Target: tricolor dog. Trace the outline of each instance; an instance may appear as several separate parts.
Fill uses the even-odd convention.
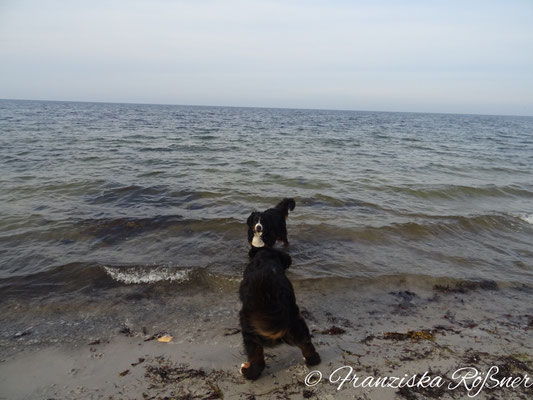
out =
[[[302,352],[305,362],[309,367],[318,364],[321,360],[312,343],[309,330],[297,306],[294,291],[291,283],[285,274],[285,270],[291,265],[292,261],[289,255],[281,250],[265,247],[256,248],[255,254],[245,270],[239,290],[239,296],[242,303],[242,308],[240,312],[240,322],[247,361],[242,364],[240,370],[245,378],[253,380],[258,378],[265,367],[263,348],[276,346],[282,343],[298,346]]]
[[[288,246],[286,223],[286,219],[290,211],[294,210],[295,206],[295,201],[291,198],[285,198],[273,208],[271,208],[263,212],[252,212],[247,220],[248,230],[248,240],[251,246],[250,257],[254,256],[256,249],[264,247],[273,247],[277,240],[283,241],[284,245]]]

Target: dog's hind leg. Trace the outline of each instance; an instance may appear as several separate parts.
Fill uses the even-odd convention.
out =
[[[318,364],[322,361],[319,355],[316,351],[310,339],[309,340],[309,341],[299,343],[298,346],[301,350],[305,360],[305,362],[307,366],[313,366]]]
[[[263,346],[254,341],[252,335],[247,334],[243,332],[243,341],[246,355],[249,361],[242,364],[240,370],[241,374],[247,379],[254,380],[258,378],[261,374],[265,367],[265,363],[263,350]]]
[[[305,321],[299,314],[297,318],[294,322],[291,327],[291,335],[293,339],[295,345],[299,347],[302,352],[306,365],[311,366],[316,365],[320,363],[321,359],[314,346],[312,343],[310,333]]]

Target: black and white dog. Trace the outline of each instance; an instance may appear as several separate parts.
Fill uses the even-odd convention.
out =
[[[289,211],[295,210],[295,201],[291,198],[285,198],[274,207],[262,212],[252,212],[247,220],[248,230],[248,241],[252,247],[249,254],[252,258],[258,248],[264,247],[273,247],[277,240],[283,241],[284,245],[288,246],[286,223]]]
[[[296,303],[294,291],[291,283],[284,272],[292,263],[291,257],[283,251],[266,247],[258,248],[256,253],[244,272],[243,279],[240,285],[239,294],[242,305],[240,313],[240,322],[247,362],[242,364],[240,371],[248,379],[257,379],[265,367],[263,348],[275,346],[282,343],[298,346],[302,351],[306,364],[310,366],[318,364],[321,360],[312,343],[309,331]]]

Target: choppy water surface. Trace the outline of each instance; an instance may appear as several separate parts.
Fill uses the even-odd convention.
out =
[[[109,279],[124,284],[170,281],[179,285],[195,277],[237,280],[247,261],[246,218],[253,209],[262,210],[276,204],[283,197],[294,197],[297,205],[288,222],[293,278],[350,278],[377,280],[393,276],[439,277],[533,283],[533,117],[514,117],[175,106],[13,101],[0,101],[0,287],[32,292],[45,284],[71,291]]]

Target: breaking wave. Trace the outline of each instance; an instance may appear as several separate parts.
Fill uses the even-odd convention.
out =
[[[533,224],[533,214],[518,214],[517,217],[530,224]]]
[[[192,269],[177,269],[169,267],[164,267],[160,266],[154,267],[145,267],[127,268],[103,266],[104,271],[114,280],[125,284],[141,284],[154,283],[164,281],[180,283],[190,279]]]

